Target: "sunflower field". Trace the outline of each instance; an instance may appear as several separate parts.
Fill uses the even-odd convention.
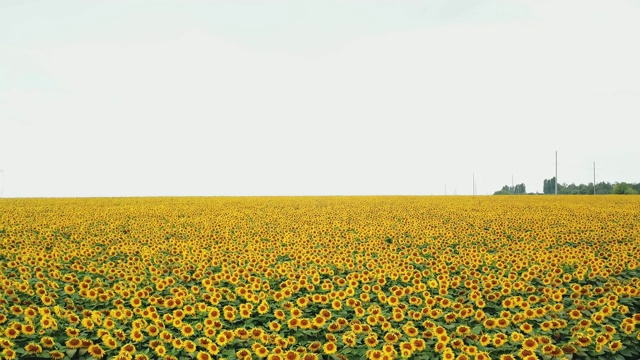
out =
[[[7,359],[41,358],[56,359],[394,359],[639,359],[640,351],[640,197],[608,196],[514,196],[510,197],[432,196],[428,197],[226,197],[51,199],[0,199],[0,357]]]

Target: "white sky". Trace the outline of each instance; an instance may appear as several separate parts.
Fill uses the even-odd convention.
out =
[[[48,1],[0,0],[0,5],[0,171],[0,189],[4,197],[198,195],[251,195],[444,194],[471,194],[474,172],[479,194],[492,193],[506,184],[525,182],[528,192],[542,191],[543,179],[554,176],[554,151],[559,152],[559,182],[591,183],[596,160],[597,181],[640,182],[640,46],[640,1],[488,1],[466,0],[393,1],[238,1]]]

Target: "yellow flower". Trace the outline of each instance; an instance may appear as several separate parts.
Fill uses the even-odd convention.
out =
[[[64,358],[65,354],[59,351],[49,351],[49,355],[51,359],[56,360],[61,360]]]
[[[2,352],[3,359],[10,360],[16,359],[17,355],[15,351],[14,350],[9,348],[5,348]]]
[[[328,342],[323,345],[323,352],[328,355],[336,353],[337,349],[337,347],[335,343],[331,342]]]
[[[164,345],[160,345],[156,347],[155,347],[154,351],[158,356],[162,356],[166,355],[167,351],[167,350]]]
[[[612,341],[608,346],[611,351],[615,353],[615,352],[619,351],[622,347],[622,344],[620,340],[615,340],[617,341]]]
[[[88,347],[87,352],[96,358],[101,358],[105,356],[105,351],[98,345],[92,345]]]
[[[55,342],[53,338],[48,336],[43,336],[40,341],[43,347],[49,349],[54,347],[55,346]]]
[[[42,353],[42,347],[36,343],[32,343],[34,342],[27,344],[24,348],[27,354],[37,354],[35,355]]]

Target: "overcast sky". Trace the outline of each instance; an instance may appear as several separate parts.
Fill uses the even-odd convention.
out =
[[[393,1],[131,1],[47,1],[1,0],[0,5],[0,171],[0,191],[6,197],[198,195],[277,195],[444,194],[471,194],[474,174],[479,194],[492,193],[506,184],[525,182],[528,192],[542,191],[543,179],[553,177],[557,149],[560,182],[590,183],[593,179],[593,165],[596,161],[596,181],[640,182],[640,49],[640,1],[491,1],[463,0]]]

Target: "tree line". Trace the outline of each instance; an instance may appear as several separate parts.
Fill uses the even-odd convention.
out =
[[[522,194],[526,194],[526,187],[524,183],[521,183],[511,187],[507,185],[504,185],[501,190],[495,192],[494,195],[511,195]]]
[[[633,183],[619,182],[615,183],[603,182],[595,184],[595,194],[636,194],[640,193],[640,183]],[[569,184],[563,183],[558,185],[558,194],[578,195],[582,194],[586,195],[590,194],[594,194],[594,187],[593,183],[576,185],[575,183]],[[543,183],[543,194],[555,194],[555,188],[556,178],[552,177],[551,179],[545,179]]]
[[[595,194],[640,194],[640,183],[633,183],[619,182],[613,183],[605,182],[595,183]],[[575,183],[568,184],[564,183],[558,185],[558,194],[565,195],[594,195],[594,187],[593,183],[576,185]],[[494,195],[507,195],[526,194],[526,185],[524,183],[513,186],[504,185],[501,190],[494,192]],[[552,177],[551,179],[544,179],[543,184],[543,194],[555,194],[556,178]]]

